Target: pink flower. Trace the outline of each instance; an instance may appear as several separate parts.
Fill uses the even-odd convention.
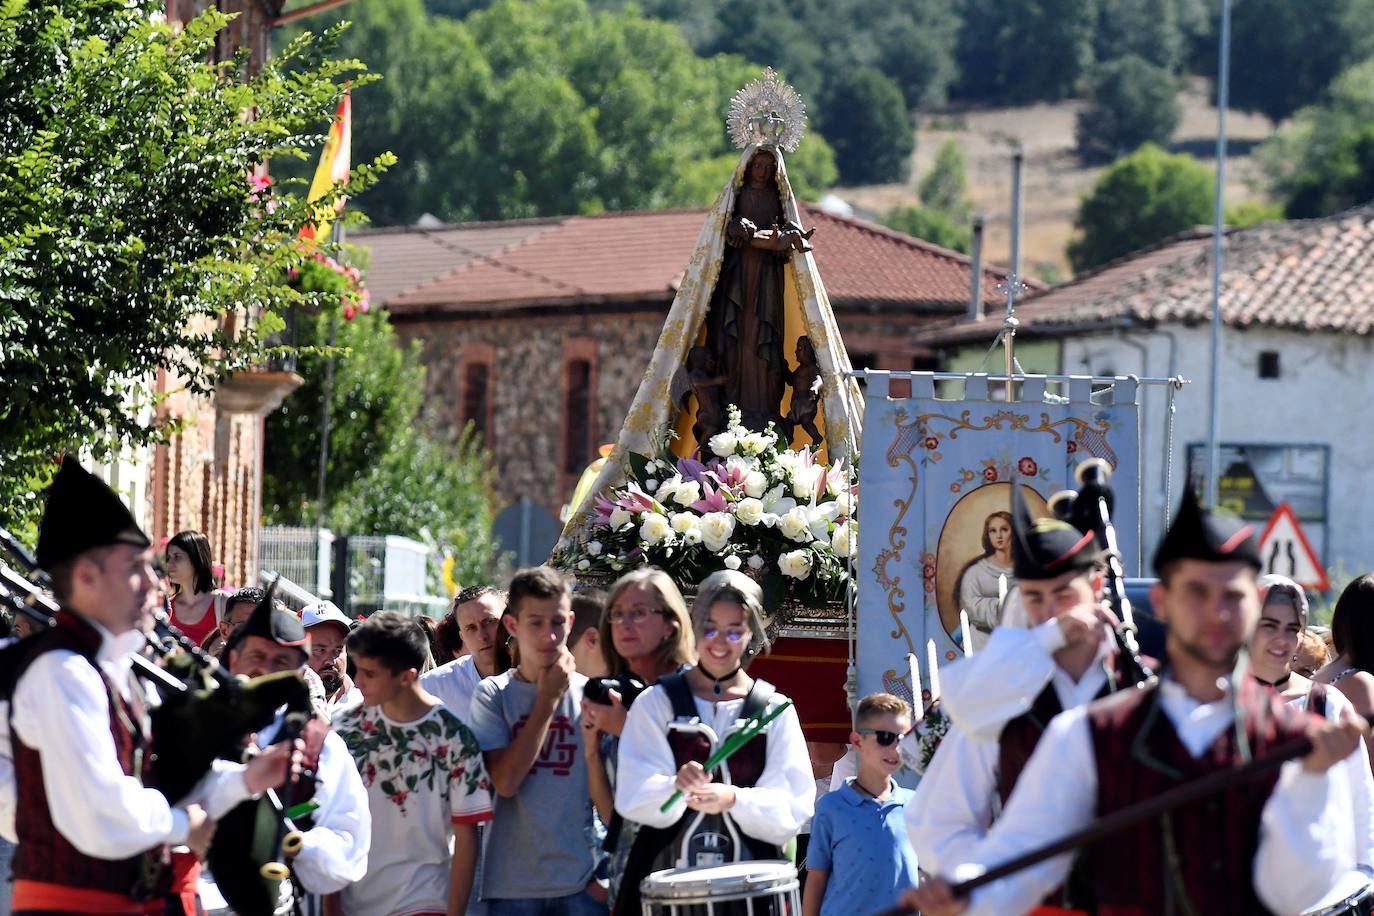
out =
[[[704,494],[702,498],[692,503],[690,508],[702,513],[713,512],[724,512],[728,511],[729,504],[722,490],[713,490],[709,483],[703,482],[702,486]]]
[[[288,277],[293,279],[298,277],[300,273],[299,269],[295,267],[290,267],[287,272],[288,273]]]
[[[344,307],[343,311],[343,315],[346,320],[350,321],[354,319],[356,315],[356,308],[351,304]]]
[[[984,468],[983,476],[986,481],[993,482],[997,481],[998,477],[998,473],[995,467],[990,466]]]
[[[1018,470],[1024,476],[1034,476],[1038,471],[1038,466],[1035,460],[1029,456],[1025,456],[1020,459],[1018,463]]]

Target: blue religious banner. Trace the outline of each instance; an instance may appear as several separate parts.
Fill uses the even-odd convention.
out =
[[[1139,533],[1139,437],[1136,380],[1129,378],[1023,376],[1009,384],[976,374],[950,382],[948,374],[911,373],[911,398],[891,398],[887,373],[868,372],[860,481],[857,632],[858,696],[883,690],[911,700],[914,694],[907,654],[916,655],[929,701],[928,644],[933,641],[940,665],[961,658],[965,634],[960,620],[967,619],[968,641],[975,653],[1002,622],[1003,596],[1015,585],[1011,557],[1011,487],[1020,484],[1033,515],[1048,515],[1047,499],[1059,490],[1075,488],[1074,468],[1085,458],[1102,458],[1112,466],[1116,497],[1113,518],[1127,575],[1136,575]],[[962,397],[937,396],[936,385],[962,387]]]

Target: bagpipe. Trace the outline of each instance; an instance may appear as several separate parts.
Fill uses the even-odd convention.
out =
[[[1152,682],[1156,677],[1141,654],[1136,638],[1131,606],[1125,587],[1125,576],[1111,513],[1114,506],[1114,494],[1110,485],[1111,465],[1103,459],[1090,459],[1080,463],[1074,472],[1080,489],[1059,491],[1050,497],[1047,504],[1055,516],[1083,532],[1093,532],[1104,555],[1106,564],[1105,593],[1117,620],[1113,628],[1118,650],[1118,672],[1123,683],[1141,687]]]
[[[311,714],[309,690],[301,675],[293,671],[247,679],[233,676],[172,624],[164,598],[164,607],[151,613],[151,630],[145,632],[149,654],[135,653],[130,657],[133,671],[156,691],[159,702],[151,708],[152,750],[147,785],[160,791],[173,806],[185,799],[212,768],[216,759],[243,760],[247,738],[273,723],[284,707],[286,719],[278,740],[294,740]],[[207,859],[227,902],[241,916],[267,916],[280,911],[281,883],[289,873],[288,860],[300,847],[300,836],[273,792],[244,803],[219,820]],[[12,639],[0,645],[0,681],[7,700],[20,666],[46,630],[55,625],[59,606],[49,595],[50,581],[20,540],[0,527],[0,606],[37,624],[41,631],[22,640]]]

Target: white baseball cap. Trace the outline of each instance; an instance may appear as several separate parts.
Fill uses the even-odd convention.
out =
[[[350,632],[353,623],[331,602],[323,601],[309,605],[302,609],[301,616],[302,627],[308,630],[317,625],[327,623],[333,623],[342,627],[345,633]]]

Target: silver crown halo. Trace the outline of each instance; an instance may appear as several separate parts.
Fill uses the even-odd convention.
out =
[[[727,118],[727,129],[736,147],[742,149],[754,144],[791,152],[797,148],[805,130],[806,112],[802,99],[792,86],[781,80],[770,66],[760,78],[753,81],[733,96]]]

